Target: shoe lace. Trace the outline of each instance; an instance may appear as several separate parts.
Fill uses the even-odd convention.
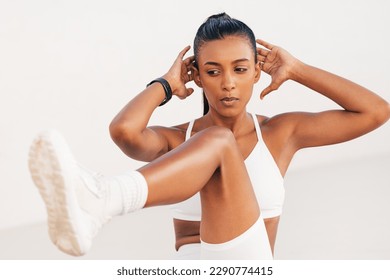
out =
[[[77,162],[77,165],[80,171],[80,177],[83,182],[85,187],[97,198],[103,198],[107,193],[107,187],[102,179],[105,176],[99,172],[95,172],[88,168]],[[90,237],[93,238],[98,232],[100,228],[112,218],[112,217],[108,215],[102,208],[102,212],[96,216],[91,214],[84,210],[86,215],[90,217],[89,221],[90,221],[92,227],[91,228]],[[90,182],[88,178],[92,179],[93,183]]]
[[[103,174],[99,172],[92,171],[92,170],[84,166],[78,162],[76,162],[76,164],[80,170],[81,171],[81,175],[80,177],[84,184],[87,189],[98,198],[102,198],[105,194],[106,192],[106,188],[103,182],[102,177],[103,179]],[[93,182],[93,184],[89,183],[86,178],[92,178]]]

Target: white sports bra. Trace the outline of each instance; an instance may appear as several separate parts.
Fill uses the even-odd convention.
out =
[[[279,216],[281,216],[285,193],[284,186],[284,180],[276,163],[263,140],[259,124],[256,115],[252,114],[257,135],[258,141],[250,154],[245,160],[245,164],[255,192],[263,218],[269,218]],[[173,218],[177,219],[193,221],[201,221],[201,205],[199,192],[190,198],[182,202],[170,206],[171,211]],[[190,123],[187,129],[186,136],[186,141],[190,138],[194,123],[194,119]]]

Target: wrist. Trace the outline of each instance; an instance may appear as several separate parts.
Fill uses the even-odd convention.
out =
[[[161,106],[167,103],[172,97],[172,91],[169,82],[164,78],[158,78],[151,81],[151,82],[147,84],[147,87],[151,86],[153,84],[157,83],[161,85],[164,91],[165,97],[159,105],[160,106]]]
[[[169,84],[172,92],[172,96],[173,94],[174,96],[177,89],[177,82],[176,84],[175,79],[171,74],[170,76],[169,72],[167,73],[160,78],[162,78],[166,80]]]
[[[302,77],[306,70],[305,69],[307,65],[299,60],[297,58],[291,65],[290,67],[289,74],[290,79],[294,81],[299,82],[301,81]]]

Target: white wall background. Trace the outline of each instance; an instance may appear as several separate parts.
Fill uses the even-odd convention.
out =
[[[306,0],[286,1],[124,1],[54,1],[0,0],[0,259],[51,258],[68,258],[53,247],[49,242],[44,221],[46,217],[44,206],[28,174],[27,159],[29,146],[36,133],[42,129],[56,128],[64,134],[78,159],[85,165],[109,175],[131,168],[139,167],[142,163],[126,158],[111,141],[108,132],[108,124],[117,112],[152,79],[165,73],[180,50],[192,41],[198,26],[211,14],[224,11],[248,24],[258,37],[282,46],[305,62],[331,71],[362,84],[390,101],[389,65],[390,65],[389,11],[390,5],[387,1],[312,1]],[[306,150],[297,155],[286,178],[287,200],[281,224],[276,256],[281,259],[318,258],[382,258],[390,259],[389,191],[390,149],[390,125],[388,123],[372,133],[345,144]],[[104,228],[91,252],[85,258],[167,258],[173,249],[173,234],[170,217],[166,207],[118,218]],[[336,107],[333,103],[299,85],[289,82],[263,101],[258,100],[259,93],[270,81],[265,75],[256,87],[249,109],[260,114],[270,115],[293,110],[317,111]],[[202,114],[200,94],[195,94],[184,101],[175,99],[155,112],[150,124],[171,125],[188,121]]]

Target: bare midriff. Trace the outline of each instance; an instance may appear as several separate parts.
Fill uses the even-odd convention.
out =
[[[184,220],[174,219],[174,225],[176,240],[175,247],[177,251],[181,246],[188,244],[195,243],[200,243],[200,221],[188,221]],[[280,216],[264,219],[265,224],[272,252],[274,252],[274,247]]]

